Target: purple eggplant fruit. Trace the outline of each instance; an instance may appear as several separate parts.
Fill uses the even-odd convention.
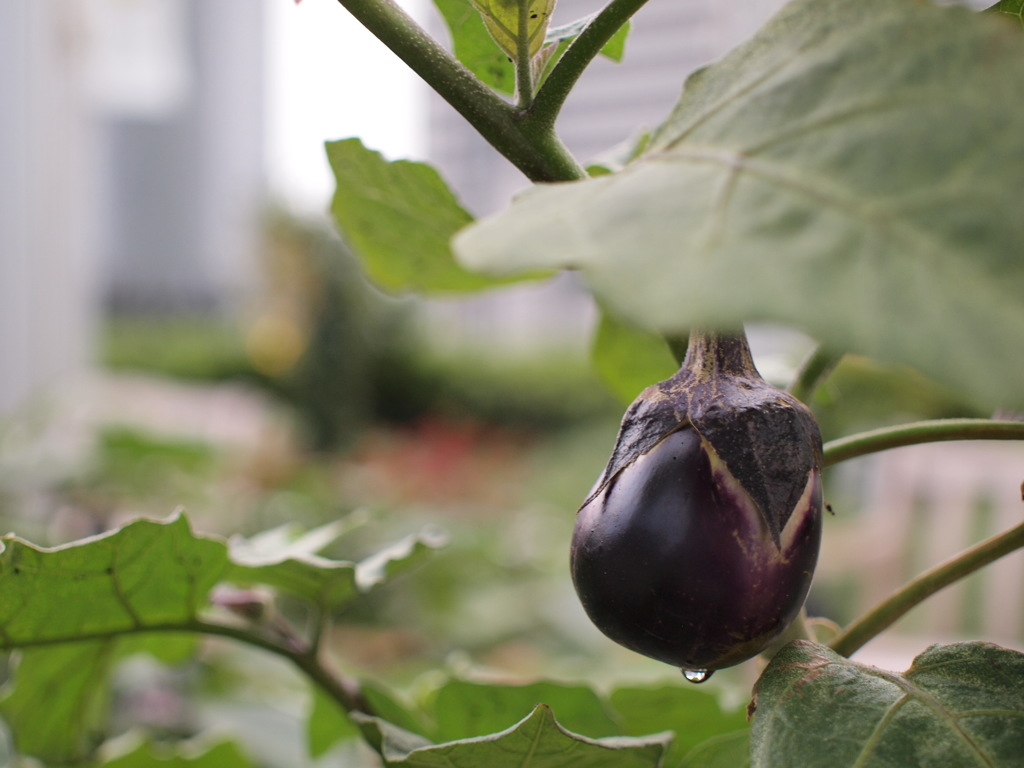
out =
[[[571,565],[574,586],[589,617],[607,637],[634,651],[684,669],[688,679],[699,683],[717,669],[737,664],[760,653],[794,621],[806,598],[817,559],[821,532],[821,438],[813,417],[803,403],[766,383],[755,369],[744,334],[692,333],[683,367],[674,377],[646,389],[627,411],[610,462],[578,514],[572,542]]]

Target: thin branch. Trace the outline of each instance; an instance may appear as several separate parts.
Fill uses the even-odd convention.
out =
[[[816,390],[821,386],[838,364],[843,356],[841,352],[835,352],[821,344],[812,351],[802,365],[789,389],[790,394],[807,404]]]
[[[911,609],[930,596],[988,564],[1024,546],[1024,522],[1016,527],[985,540],[915,578],[885,600],[871,609],[844,629],[830,645],[834,650],[844,656],[849,656],[904,615]]]
[[[192,619],[183,622],[133,626],[116,629],[20,642],[4,642],[0,650],[8,650],[59,645],[67,643],[106,639],[122,636],[152,633],[174,633],[203,634],[224,637],[256,647],[287,659],[330,697],[348,712],[360,711],[371,714],[359,691],[359,685],[355,680],[328,668],[322,657],[306,644],[302,638],[278,625],[274,625],[274,637],[258,633],[247,628],[198,619]]]
[[[1024,422],[983,419],[945,419],[918,422],[879,429],[834,440],[825,444],[823,453],[825,466],[833,465],[843,461],[872,453],[893,448],[932,442],[966,440],[1024,440]]]
[[[554,67],[537,94],[528,119],[539,125],[552,127],[566,99],[585,69],[621,27],[645,4],[648,0],[612,0],[593,20],[570,46]]]

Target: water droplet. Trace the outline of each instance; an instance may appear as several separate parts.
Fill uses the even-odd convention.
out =
[[[692,683],[698,684],[707,681],[712,675],[714,672],[702,669],[689,670],[691,669],[685,669],[681,671],[686,680]]]

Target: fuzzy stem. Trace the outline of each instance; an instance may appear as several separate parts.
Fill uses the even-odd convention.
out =
[[[620,28],[645,4],[648,0],[612,0],[587,26],[555,65],[536,96],[528,119],[542,126],[553,126],[566,99],[585,69]]]
[[[1001,557],[1024,546],[1024,522],[1016,527],[985,540],[915,578],[848,626],[830,645],[834,650],[844,656],[849,656],[924,600],[937,592]]]
[[[825,466],[833,465],[843,461],[872,453],[898,447],[931,442],[966,440],[1024,440],[1024,422],[986,419],[945,419],[918,422],[879,429],[834,440],[825,444],[823,452]]]
[[[561,142],[550,126],[532,125],[522,119],[522,113],[500,98],[442,47],[392,0],[338,0],[354,17],[401,59],[457,111],[496,149],[532,181],[562,181],[586,178],[586,172]]]
[[[728,332],[691,329],[687,351],[683,366],[700,380],[709,381],[723,375],[751,376],[757,374],[745,332],[741,330]]]
[[[520,111],[525,111],[531,106],[534,96],[534,85],[530,51],[529,28],[529,16],[527,4],[527,0],[520,0],[518,7],[518,19],[515,68],[516,80],[516,102]]]

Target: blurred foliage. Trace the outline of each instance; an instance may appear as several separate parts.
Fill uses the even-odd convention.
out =
[[[414,338],[416,302],[385,297],[367,283],[350,251],[332,230],[280,214],[271,217],[264,266],[266,287],[245,324],[216,317],[164,316],[114,316],[107,325],[102,358],[109,369],[152,372],[180,379],[204,381],[242,380],[255,383],[294,407],[312,448],[319,451],[351,448],[362,431],[375,422],[408,423],[432,414],[547,431],[591,417],[615,413],[616,404],[584,361],[559,358],[512,360],[441,356]]]
[[[916,420],[989,415],[970,405],[967,400],[950,389],[936,383],[910,367],[887,365],[858,355],[846,355],[815,396],[812,404],[825,441],[858,432]]]

